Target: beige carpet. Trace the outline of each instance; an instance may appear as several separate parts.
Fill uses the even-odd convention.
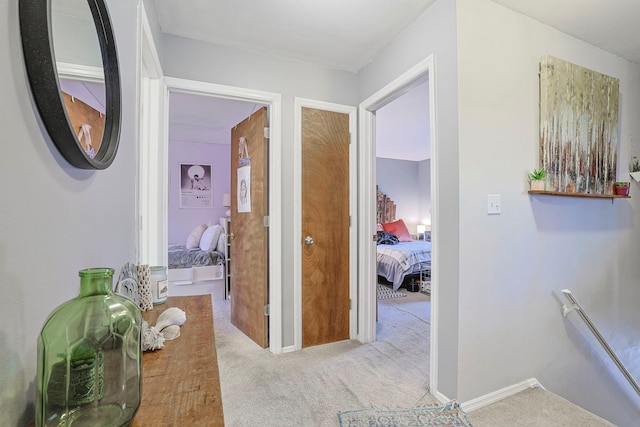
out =
[[[407,297],[381,300],[379,305],[378,342],[364,345],[352,340],[308,348],[297,352],[275,355],[255,344],[229,323],[229,301],[213,301],[215,331],[225,422],[227,427],[242,426],[338,426],[338,411],[368,408],[399,409],[440,404],[427,392],[429,381],[429,324],[426,316],[429,311],[428,296],[418,293],[411,293]]]
[[[279,355],[274,355],[258,346],[229,323],[229,301],[213,299],[215,330],[225,421],[226,427],[259,426],[309,426],[314,427],[339,426],[338,412],[369,408],[394,409],[441,406],[427,391],[429,382],[429,327],[430,309],[429,296],[400,289],[408,297],[379,300],[378,342],[363,345],[353,340],[309,348],[301,351]],[[611,424],[555,395],[540,389],[530,389],[486,407],[466,413],[473,427],[546,427],[575,426],[588,427],[611,426]]]
[[[467,413],[467,417],[474,427],[499,427],[503,426],[532,427],[566,427],[570,426],[583,427],[612,427],[612,424],[557,395],[539,388],[532,388],[483,408]]]

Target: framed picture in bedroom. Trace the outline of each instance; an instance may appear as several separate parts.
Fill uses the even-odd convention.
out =
[[[212,183],[212,164],[180,164],[179,176],[180,190],[180,208],[213,208]]]

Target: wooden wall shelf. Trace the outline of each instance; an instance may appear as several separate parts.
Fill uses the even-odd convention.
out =
[[[572,197],[595,198],[604,198],[609,199],[622,198],[629,199],[631,196],[623,196],[612,194],[599,194],[577,193],[572,193],[553,191],[549,191],[529,190],[528,193],[534,195],[544,195],[559,196]]]

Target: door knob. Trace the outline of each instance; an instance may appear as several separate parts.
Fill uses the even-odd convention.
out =
[[[314,244],[314,240],[311,236],[307,236],[304,240],[305,245],[310,245]]]

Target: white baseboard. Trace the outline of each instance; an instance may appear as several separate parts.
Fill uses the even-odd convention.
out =
[[[489,405],[516,394],[530,388],[545,388],[535,378],[531,378],[524,381],[487,394],[463,403],[460,405],[465,412],[471,412],[475,410]]]
[[[292,345],[292,346],[283,347],[282,350],[282,354],[296,351],[295,346]]]

